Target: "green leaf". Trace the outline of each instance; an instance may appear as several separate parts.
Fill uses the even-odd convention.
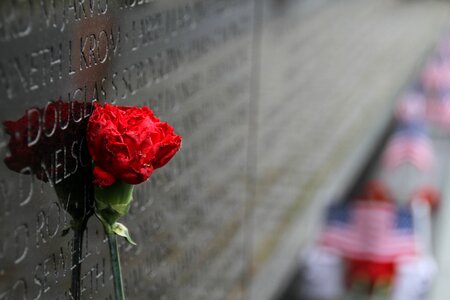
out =
[[[128,228],[124,225],[120,223],[117,222],[112,225],[112,231],[116,234],[125,238],[128,242],[129,243],[133,245],[137,245],[136,244],[130,237]]]

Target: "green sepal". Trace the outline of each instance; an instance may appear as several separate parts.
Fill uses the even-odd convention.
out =
[[[131,204],[132,198],[132,194],[134,186],[126,183],[120,180],[119,179],[116,183],[108,187],[100,187],[96,186],[94,191],[95,193],[95,210],[96,214],[102,218],[104,222],[112,226],[119,218],[127,214],[129,210]]]
[[[109,224],[101,215],[96,213],[97,214],[95,214],[102,224],[106,233],[109,234],[111,234],[113,232],[112,229],[112,225]]]
[[[123,237],[131,244],[136,245],[136,243],[131,239],[128,228],[122,224],[116,221],[128,213],[131,205],[132,198],[132,194],[134,186],[119,180],[116,183],[108,187],[100,187],[96,186],[94,190],[95,196],[95,214],[102,223],[107,234],[113,233]]]
[[[111,228],[114,233],[125,238],[128,242],[129,243],[133,245],[136,245],[136,243],[132,240],[130,234],[129,236],[129,231],[127,227],[124,225],[118,222],[117,222],[111,226],[113,227]]]

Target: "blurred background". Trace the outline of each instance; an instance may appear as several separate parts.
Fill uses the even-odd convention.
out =
[[[284,82],[295,81],[296,95],[303,105],[292,116],[298,123],[287,143],[298,144],[294,149],[315,149],[298,159],[303,167],[321,156],[314,170],[324,170],[306,177],[320,186],[310,190],[310,197],[318,207],[319,215],[306,213],[312,220],[297,223],[299,240],[310,229],[311,235],[306,239],[298,258],[298,269],[292,273],[291,281],[278,299],[445,299],[447,294],[446,279],[448,275],[447,211],[450,134],[448,123],[449,62],[448,3],[444,1],[379,1],[375,3],[351,1],[298,2],[298,14],[305,13],[306,17],[296,19],[297,31],[291,30],[285,17],[278,20],[281,29],[275,37],[292,34],[298,41],[289,47],[299,64],[291,64],[282,71],[285,75]],[[304,139],[296,138],[303,133],[300,128],[304,128]],[[264,109],[265,93],[260,104]],[[276,47],[270,57],[281,49]],[[264,53],[270,46],[262,48]],[[268,93],[275,93],[269,88]],[[268,32],[265,37],[270,40]]]

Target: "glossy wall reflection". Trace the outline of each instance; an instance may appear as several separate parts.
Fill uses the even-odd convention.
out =
[[[246,243],[243,236],[245,204],[248,199],[246,185],[246,165],[250,98],[253,1],[94,1],[43,1],[37,2],[5,1],[0,4],[0,85],[2,133],[1,152],[4,162],[0,168],[1,199],[0,204],[0,299],[113,299],[109,251],[101,226],[92,215],[91,163],[85,145],[85,129],[93,101],[114,103],[118,105],[148,105],[162,118],[174,125],[184,137],[182,155],[170,163],[170,167],[156,173],[149,182],[136,188],[131,214],[125,221],[133,231],[138,246],[121,245],[123,271],[127,298],[134,299],[222,298],[235,293],[239,297],[246,264]]]

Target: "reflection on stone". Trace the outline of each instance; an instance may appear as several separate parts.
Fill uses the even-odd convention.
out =
[[[43,108],[29,108],[22,117],[15,121],[4,121],[5,132],[10,136],[8,145],[9,151],[4,161],[8,168],[22,174],[29,174],[44,182],[48,182],[55,190],[62,205],[74,220],[78,221],[89,215],[90,206],[89,199],[91,176],[91,164],[85,143],[85,133],[87,121],[92,109],[91,104],[58,101],[50,102]]]
[[[33,176],[43,182],[47,183],[55,189],[59,203],[72,217],[71,226],[74,231],[74,237],[72,247],[72,284],[70,292],[72,299],[79,299],[81,292],[80,282],[83,233],[87,222],[93,211],[92,167],[85,141],[85,136],[87,121],[92,110],[91,103],[67,102],[60,101],[50,102],[43,108],[29,108],[22,117],[15,121],[3,121],[5,131],[10,137],[8,144],[9,152],[4,160],[7,167],[16,172]],[[63,229],[63,234],[68,233],[69,228]]]

